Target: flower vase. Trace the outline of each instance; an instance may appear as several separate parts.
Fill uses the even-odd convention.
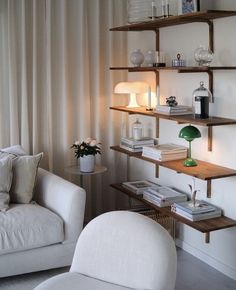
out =
[[[94,171],[95,163],[95,156],[93,155],[85,155],[87,156],[80,157],[80,171],[83,172],[92,172]]]

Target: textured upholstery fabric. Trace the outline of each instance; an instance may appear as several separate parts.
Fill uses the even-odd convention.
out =
[[[82,232],[78,240],[71,268],[69,273],[62,276],[52,278],[45,282],[40,289],[41,285],[36,288],[38,290],[67,289],[74,290],[90,290],[90,281],[85,281],[81,282],[79,276],[71,276],[72,273],[84,275],[93,279],[94,284],[92,289],[100,289],[99,281],[103,281],[109,284],[108,290],[117,289],[114,285],[130,289],[141,290],[174,290],[175,284],[177,264],[177,258],[175,244],[173,240],[167,231],[157,223],[152,220],[137,213],[125,211],[116,211],[103,214],[91,221]],[[73,278],[70,285],[70,277],[74,277]],[[60,288],[56,288],[60,284]]]
[[[44,153],[40,153],[34,156],[19,156],[13,159],[13,176],[12,185],[10,191],[10,201],[16,203],[28,203],[32,200],[33,196],[33,192],[37,175],[37,174],[39,163]]]
[[[12,180],[12,159],[8,157],[6,157],[0,159],[0,212],[5,210],[8,209],[9,205],[9,199],[10,201],[9,192],[11,186]]]
[[[64,238],[62,242],[45,246],[14,252],[7,253],[0,255],[0,277],[4,277],[26,273],[71,265],[73,255],[76,243],[83,226],[85,205],[86,194],[84,189],[60,177],[41,168],[39,168],[35,188],[35,193],[34,200],[42,207],[46,210],[56,214],[63,220],[63,228]],[[17,207],[26,208],[36,206],[30,204],[18,204]],[[40,237],[45,235],[44,231],[41,231],[37,240],[48,237]],[[1,219],[0,224],[0,233],[4,222]],[[34,218],[31,217],[31,223],[35,223]],[[8,215],[12,209],[6,212]],[[48,220],[43,222],[47,225]],[[50,234],[53,234],[54,228]],[[25,225],[21,224],[22,228]]]
[[[44,246],[61,242],[64,240],[63,221],[59,216],[52,212],[47,209],[35,204],[10,204],[10,209],[5,212],[0,214],[0,255],[3,254],[21,251]]]
[[[112,284],[99,280],[89,277],[83,275],[78,273],[63,273],[65,274],[58,275],[48,280],[36,287],[37,290],[91,290],[128,290],[131,288],[128,288]]]

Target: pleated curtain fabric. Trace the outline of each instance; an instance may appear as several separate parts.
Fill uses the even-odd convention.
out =
[[[41,166],[76,182],[79,178],[75,176],[71,177],[65,174],[65,167],[76,162],[73,151],[70,147],[74,141],[90,137],[97,138],[102,144],[102,154],[97,160],[109,168],[105,179],[100,176],[96,176],[91,184],[90,179],[86,180],[87,200],[87,209],[86,214],[88,219],[102,212],[116,207],[116,199],[109,186],[119,175],[120,168],[123,164],[108,147],[113,144],[119,142],[120,128],[120,116],[110,111],[108,107],[117,103],[113,95],[113,89],[116,83],[126,78],[126,72],[109,72],[109,66],[123,66],[127,60],[127,52],[126,34],[110,32],[108,28],[126,23],[126,1],[101,0],[0,0],[0,148],[20,143],[28,153],[33,154],[43,151],[44,155]]]

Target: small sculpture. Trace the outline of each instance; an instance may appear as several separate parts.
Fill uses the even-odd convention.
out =
[[[194,190],[191,184],[188,184],[191,192],[191,206],[194,207],[198,207],[199,205],[196,201],[196,195],[198,190]]]
[[[175,96],[171,96],[167,98],[166,99],[166,104],[170,107],[174,107],[178,105],[178,101],[177,103],[176,98]]]

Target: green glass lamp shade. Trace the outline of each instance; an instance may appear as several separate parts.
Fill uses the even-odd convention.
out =
[[[193,159],[191,157],[191,143],[195,138],[199,138],[201,137],[201,133],[200,132],[196,127],[189,125],[181,129],[180,134],[179,132],[179,137],[184,139],[189,142],[188,158],[184,161],[184,166],[189,167],[196,166],[197,164],[197,162]]]

